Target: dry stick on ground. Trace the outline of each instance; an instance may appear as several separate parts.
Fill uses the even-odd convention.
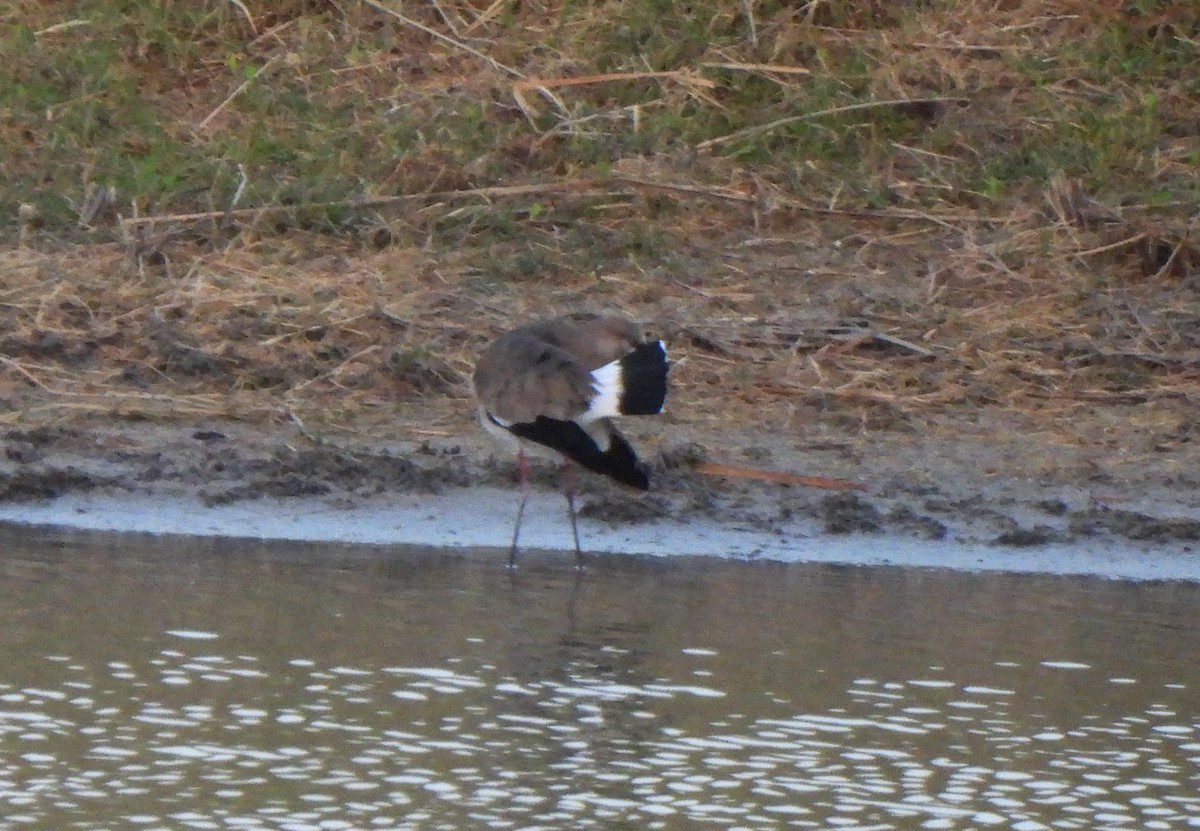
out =
[[[526,79],[513,84],[514,89],[524,92],[533,89],[591,85],[606,82],[664,78],[680,80],[689,83],[696,83],[707,88],[715,88],[715,83],[707,79],[699,78],[693,73],[683,70],[673,70],[671,71],[646,71],[606,73],[566,78],[548,79]]]
[[[247,22],[250,28],[252,33],[256,38],[259,34],[252,15],[250,12],[241,0],[230,0],[231,4],[235,6],[241,11]]]
[[[549,193],[591,192],[599,196],[601,188],[611,188],[614,184],[684,193],[702,197],[753,205],[758,202],[757,198],[729,188],[701,186],[653,180],[618,173],[607,179],[597,177],[559,182],[553,182],[359,198],[341,200],[176,214],[124,217],[119,220],[123,230],[162,223],[185,223],[217,219],[228,220],[307,210],[376,208],[416,201],[455,200],[474,197],[489,199]],[[886,219],[911,219],[945,226],[954,222],[977,223],[1002,223],[1003,218],[986,215],[937,214],[905,209],[875,210],[838,209],[811,205],[788,199],[775,199],[777,207],[817,214]],[[619,190],[609,195],[623,195]]]
[[[589,85],[609,82],[654,79],[670,79],[678,82],[685,87],[702,87],[711,89],[717,86],[712,81],[687,70],[675,70],[671,71],[650,71],[606,73],[567,78],[549,79],[530,79],[519,81],[513,84],[513,95],[523,112],[533,112],[522,94],[531,90],[547,91],[552,88]]]
[[[1087,257],[1101,254],[1138,243],[1148,238],[1148,232],[1142,232],[1129,237],[1104,245],[1080,251],[1070,251],[1057,255],[1056,259],[1060,261],[1070,259]]]
[[[655,180],[624,174],[616,174],[611,178],[617,182],[634,186],[666,190],[746,204],[753,204],[758,202],[757,198],[729,188],[701,186]]]
[[[930,350],[903,339],[880,332],[871,332],[866,337],[881,343],[897,347],[908,351],[922,357],[929,358],[936,357],[934,352]]]
[[[734,62],[701,62],[700,66],[705,68],[726,69],[724,70],[756,72],[766,74],[800,74],[809,75],[813,74],[808,68],[788,65]]]
[[[56,391],[49,387],[23,366],[15,360],[0,355],[0,363],[8,367],[34,386],[51,393]]]
[[[932,223],[946,227],[955,222],[988,224],[1005,222],[1007,218],[988,215],[958,214],[939,214],[906,209],[873,210],[869,209],[841,209],[807,204],[796,200],[780,197],[772,200],[773,207],[823,215],[886,219],[907,219]],[[756,197],[731,188],[701,186],[649,179],[626,174],[615,174],[610,177],[612,182],[638,187],[682,193],[751,205],[758,204],[760,200]]]
[[[273,56],[258,70],[250,77],[245,80],[236,88],[196,126],[197,133],[204,131],[215,118],[239,95],[243,92],[253,83],[262,79],[265,74],[271,69],[279,56]]]
[[[374,0],[359,0],[364,4],[396,19],[406,25],[419,30],[458,49],[483,60],[495,69],[517,78],[524,78],[523,74],[517,70],[502,63],[464,43],[404,15]]]
[[[54,34],[71,29],[90,25],[93,21],[85,18],[83,19],[74,19],[58,23],[34,32],[34,35],[39,37],[47,35]]]
[[[513,95],[521,109],[528,116],[533,112],[522,94],[531,90],[538,90],[548,95],[550,89],[558,87],[580,86],[617,81],[625,81],[651,79],[670,79],[678,82],[698,97],[719,108],[720,103],[694,88],[715,89],[716,83],[691,70],[677,70],[603,73],[569,78],[547,79],[526,79],[513,84]],[[700,67],[753,72],[783,74],[812,74],[807,68],[776,64],[703,62]],[[556,99],[551,99],[565,111],[565,107]]]
[[[503,8],[509,4],[509,0],[495,0],[492,4],[481,12],[477,17],[466,26],[462,33],[464,35],[468,35],[476,29],[484,25],[499,13]]]
[[[588,191],[605,184],[602,180],[593,178],[579,180],[523,185],[490,187],[452,191],[446,191],[361,198],[342,200],[284,205],[270,205],[252,208],[122,218],[120,222],[123,228],[170,222],[177,223],[201,221],[214,219],[250,217],[283,212],[340,208],[366,208],[381,207],[413,201],[450,200],[472,197],[495,198],[558,192]]]
[[[839,107],[825,109],[779,119],[771,122],[742,129],[726,135],[707,140],[696,145],[696,149],[706,149],[714,146],[772,130],[787,125],[826,116],[883,107],[900,107],[914,105],[941,103],[969,103],[969,99],[958,97],[925,97],[923,98],[895,99],[880,101],[865,102]]]
[[[367,313],[363,312],[343,319],[330,322],[322,322],[282,333],[258,342],[258,346],[272,346],[289,339],[300,337],[316,332],[322,331],[332,328],[341,328],[367,317]],[[308,383],[315,379],[309,379]]]
[[[336,366],[329,370],[293,386],[289,389],[288,393],[296,393],[319,381],[326,381],[337,386],[335,376],[352,363],[374,352],[378,351],[383,348],[377,344],[372,344],[362,349],[345,359]]]
[[[141,403],[169,404],[171,412],[213,415],[227,410],[225,396],[209,394],[187,394],[179,395],[139,392],[103,390],[95,392],[87,392],[57,388],[43,381],[15,360],[0,355],[0,365],[6,366],[30,383],[45,393],[55,397],[75,400],[73,404],[58,403],[53,406],[62,407],[83,408],[110,412],[128,402]]]

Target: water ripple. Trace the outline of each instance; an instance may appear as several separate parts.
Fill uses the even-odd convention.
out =
[[[1192,697],[1200,675],[1192,660],[1200,641],[1186,626],[1139,625],[1151,588],[1119,598],[1137,609],[1120,630],[1102,630],[1116,613],[1086,627],[1078,616],[1095,602],[1090,588],[1069,604],[1060,585],[1046,590],[1037,624],[1000,636],[1000,627],[1027,617],[1007,611],[982,621],[957,584],[938,596],[934,578],[869,583],[855,574],[787,587],[775,575],[726,570],[709,582],[670,576],[581,581],[534,576],[535,589],[498,587],[494,572],[468,571],[416,586],[409,570],[396,577],[361,571],[238,572],[223,558],[219,570],[191,572],[172,594],[161,575],[128,596],[164,599],[153,609],[116,601],[62,629],[64,597],[80,598],[68,569],[60,594],[39,598],[42,583],[0,598],[0,614],[15,620],[0,665],[0,825],[83,829],[170,828],[269,829],[695,829],[1157,829],[1200,828],[1200,727]],[[116,621],[135,615],[98,638],[94,621]],[[87,579],[101,588],[109,572],[97,568]]]

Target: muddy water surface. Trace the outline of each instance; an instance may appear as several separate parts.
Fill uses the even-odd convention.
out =
[[[886,569],[604,558],[580,579],[565,558],[531,559],[514,575],[500,567],[501,555],[71,536],[44,539],[6,532],[0,561],[0,828],[115,829],[631,828],[714,829],[1200,828],[1200,586]]]

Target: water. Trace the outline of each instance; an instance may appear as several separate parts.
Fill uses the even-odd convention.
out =
[[[70,536],[41,540],[9,531],[0,540],[0,828],[107,829],[624,829],[1200,829],[1200,586],[885,569],[604,558],[578,579],[566,558],[529,559],[515,576],[501,569],[502,555]]]

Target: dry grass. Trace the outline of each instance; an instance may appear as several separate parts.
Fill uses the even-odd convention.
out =
[[[0,259],[0,399],[10,424],[83,418],[296,419],[321,429],[448,435],[466,426],[469,369],[483,342],[518,318],[581,306],[625,310],[669,338],[678,367],[675,412],[699,425],[745,424],[772,431],[966,429],[984,414],[1003,413],[1012,429],[1050,432],[1065,441],[1163,452],[1191,440],[1200,388],[1200,144],[1193,133],[1200,12],[1192,2],[821,3],[715,2],[689,14],[655,0],[578,3],[209,2],[191,6],[163,1],[119,20],[97,3],[17,3],[1,23],[16,23],[0,141],[15,150],[3,162],[0,208],[14,220]],[[105,31],[117,45],[98,57],[64,57]]]

